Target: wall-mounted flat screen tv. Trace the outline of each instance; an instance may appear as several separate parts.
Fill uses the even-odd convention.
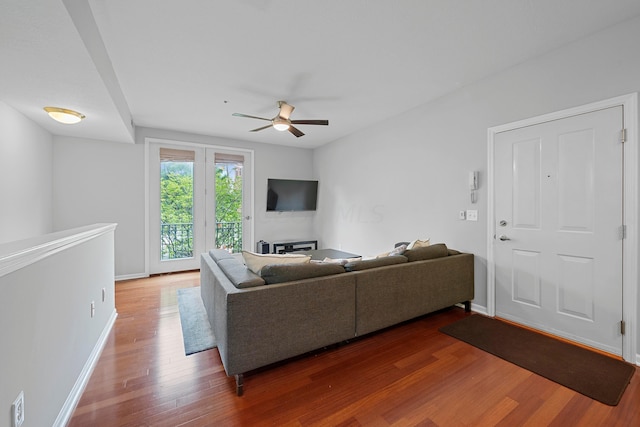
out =
[[[272,179],[268,179],[267,198],[267,211],[316,211],[318,181],[306,180]]]

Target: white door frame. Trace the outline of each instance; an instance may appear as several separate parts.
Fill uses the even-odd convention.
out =
[[[254,199],[254,150],[229,146],[216,145],[183,141],[149,137],[145,137],[144,157],[145,167],[145,270],[144,275],[148,277],[150,274],[150,206],[149,158],[150,144],[154,143],[159,144],[182,146],[188,148],[214,149],[222,151],[231,151],[247,153],[251,156],[250,173],[251,178],[249,182],[244,185],[249,185],[251,196]],[[242,244],[249,245],[249,242],[254,242],[254,208],[255,203],[251,203],[249,215],[250,216],[249,227],[250,241]],[[194,254],[199,260],[200,254]]]
[[[623,242],[623,291],[622,314],[627,327],[623,339],[623,360],[640,365],[640,356],[637,352],[638,296],[638,257],[639,253],[638,212],[638,171],[639,167],[638,150],[638,93],[633,93],[601,101],[544,115],[494,127],[488,128],[488,198],[487,235],[487,315],[494,317],[496,309],[495,304],[495,262],[493,250],[493,242],[496,234],[495,225],[494,163],[495,135],[502,132],[608,108],[618,106],[623,106],[623,118],[626,131],[626,140],[624,150],[624,170],[623,215],[626,228],[626,236]]]

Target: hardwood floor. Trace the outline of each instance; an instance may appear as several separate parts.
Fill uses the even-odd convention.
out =
[[[439,332],[437,328],[468,315],[461,309],[453,308],[357,340],[284,363],[245,376],[245,395],[236,397],[234,379],[226,376],[216,349],[185,357],[177,305],[176,289],[199,285],[199,273],[191,272],[116,283],[116,305],[119,315],[102,355],[69,425],[74,426],[395,426],[557,426],[640,425],[640,375],[636,372],[619,405],[612,407],[599,403]]]

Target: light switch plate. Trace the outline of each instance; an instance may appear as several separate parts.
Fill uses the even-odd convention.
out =
[[[467,210],[466,213],[466,219],[469,221],[478,221],[478,211],[476,210]]]

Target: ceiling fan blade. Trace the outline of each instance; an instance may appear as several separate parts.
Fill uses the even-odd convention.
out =
[[[234,116],[248,118],[258,119],[262,120],[271,121],[271,119],[264,118],[250,115],[248,115],[240,113],[233,113],[232,115]]]
[[[283,118],[284,120],[289,119],[291,114],[295,108],[284,101],[279,101],[278,103],[280,108],[279,117]]]
[[[329,124],[328,120],[291,120],[291,123],[294,124],[315,125],[327,125]]]
[[[258,128],[251,130],[249,131],[251,132],[255,132],[260,131],[266,129],[270,127],[272,127],[271,123],[270,125],[268,125]]]
[[[293,126],[289,126],[288,131],[290,132],[297,137],[300,137],[304,135],[305,134],[298,129]]]

